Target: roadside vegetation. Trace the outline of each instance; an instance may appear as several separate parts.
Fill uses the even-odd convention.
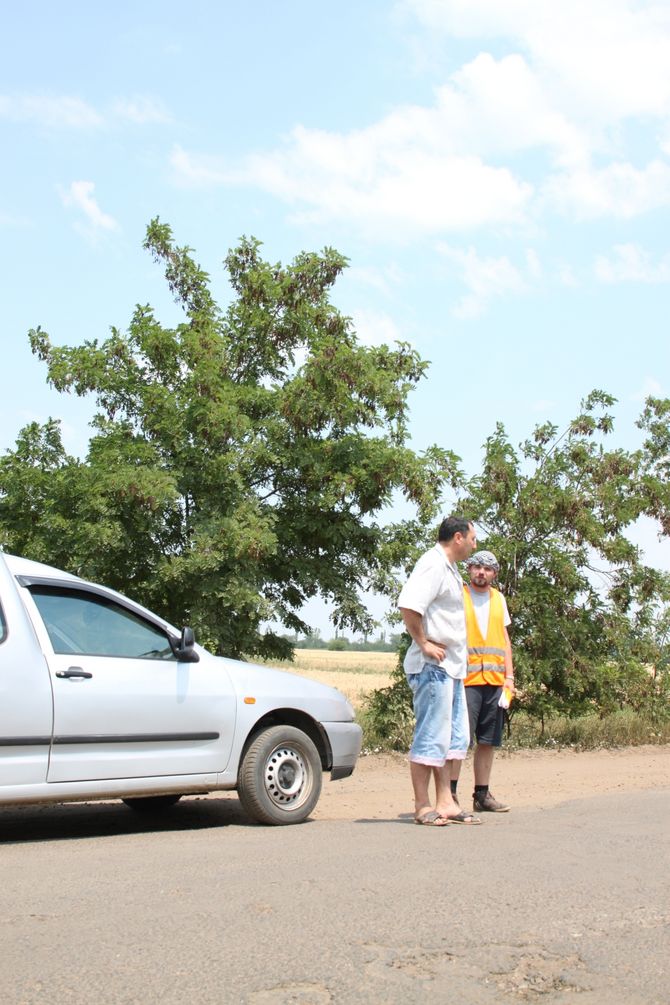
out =
[[[321,650],[297,650],[293,661],[269,661],[270,665],[317,680],[341,690],[352,702],[364,731],[364,750],[368,752],[397,751],[406,752],[411,742],[413,723],[410,695],[402,675],[397,670],[397,656],[379,652],[358,653]],[[617,708],[602,714],[596,709],[580,716],[549,715],[544,722],[513,705],[503,740],[503,749],[511,752],[522,749],[556,749],[568,747],[579,750],[670,743],[670,681],[666,675],[656,681],[647,673],[648,684],[642,706]]]
[[[439,443],[417,453],[409,446],[409,394],[426,377],[428,365],[407,342],[371,347],[360,343],[352,323],[329,300],[348,260],[333,249],[299,254],[288,266],[263,260],[259,240],[244,238],[223,260],[228,284],[223,307],[214,300],[210,280],[187,247],[177,246],[169,226],[155,219],[148,226],[145,243],[183,314],[175,328],[164,327],[149,304],[138,305],[125,332],[113,326],[108,337],[72,347],[55,343],[40,325],[28,334],[33,353],[44,363],[48,382],[59,392],[91,396],[97,405],[86,458],[66,454],[57,418],[24,426],[13,449],[0,458],[0,547],[111,586],[161,613],[171,624],[193,626],[199,641],[220,655],[282,661],[293,672],[302,672],[302,653],[310,653],[310,675],[340,673],[356,681],[354,697],[370,748],[407,750],[413,720],[410,695],[400,664],[378,673],[373,659],[402,652],[402,637],[382,637],[365,604],[366,593],[386,596],[392,610],[401,585],[420,553],[434,543],[440,517],[457,511],[475,522],[480,539],[500,560],[499,585],[510,607],[518,696],[512,708],[510,744],[667,742],[670,707],[670,575],[654,561],[654,548],[635,545],[641,527],[662,539],[670,536],[670,399],[648,397],[637,422],[637,444],[631,448],[613,443],[615,398],[601,390],[591,391],[567,426],[539,423],[518,446],[496,422],[474,475],[462,471],[459,455]],[[330,604],[336,637],[324,643],[304,620],[305,604],[316,596]],[[316,665],[316,652],[351,658],[351,669],[330,670]],[[459,424],[446,414],[435,434],[457,436]],[[405,518],[389,521],[390,506],[401,499]],[[365,640],[351,643],[345,630]]]
[[[618,688],[604,707],[592,700],[591,707],[572,714],[551,709],[543,717],[535,714],[532,702],[529,711],[524,692],[520,691],[510,710],[502,746],[509,751],[517,749],[570,747],[583,750],[598,748],[670,743],[670,674],[666,668],[655,672],[647,667],[640,672],[633,671],[625,681],[618,675]],[[364,746],[373,751],[408,751],[411,741],[414,722],[411,695],[402,667],[402,656],[389,676],[389,683],[382,688],[368,692],[360,706],[359,719],[364,731]],[[614,676],[612,667],[600,668],[599,676]]]

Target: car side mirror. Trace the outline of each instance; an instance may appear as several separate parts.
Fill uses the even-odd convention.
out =
[[[193,663],[199,662],[199,656],[195,649],[195,639],[193,629],[187,626],[182,628],[180,639],[177,643],[176,639],[170,638],[170,642],[172,647],[173,652],[178,661],[182,662]]]

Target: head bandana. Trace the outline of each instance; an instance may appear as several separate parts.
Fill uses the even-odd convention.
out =
[[[499,569],[499,564],[497,558],[491,551],[485,550],[481,550],[469,557],[466,562],[466,566],[479,565],[489,568],[493,568],[497,572]]]

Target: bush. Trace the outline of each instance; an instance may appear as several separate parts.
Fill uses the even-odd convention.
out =
[[[337,637],[330,640],[327,645],[327,649],[330,651],[344,651],[349,649],[350,647],[347,639],[342,637]]]
[[[400,642],[397,664],[391,675],[392,682],[390,686],[372,691],[364,703],[360,717],[364,733],[364,748],[370,750],[384,750],[407,751],[411,745],[414,726],[414,719],[412,694],[406,679],[403,662],[411,638],[404,633]]]
[[[580,749],[670,743],[670,671],[653,671],[637,663],[618,663],[609,662],[588,670],[589,682],[598,696],[590,701],[590,709],[584,714],[584,702],[580,700],[573,714],[555,714],[549,693],[543,703],[542,687],[535,686],[535,700],[526,704],[523,697],[513,705],[508,721],[504,746],[508,750],[527,748],[568,746]],[[362,708],[360,719],[364,732],[364,748],[370,750],[407,751],[411,745],[414,723],[412,696],[403,668],[403,660],[410,638],[405,634],[401,643],[397,664],[391,676],[391,686],[371,691]]]

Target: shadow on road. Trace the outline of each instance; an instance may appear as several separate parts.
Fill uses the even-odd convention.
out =
[[[153,812],[132,810],[119,801],[0,807],[0,846],[15,843],[66,840],[161,832],[172,832],[232,826],[256,826],[244,816],[237,798],[231,795],[214,797],[186,797],[173,807]]]

